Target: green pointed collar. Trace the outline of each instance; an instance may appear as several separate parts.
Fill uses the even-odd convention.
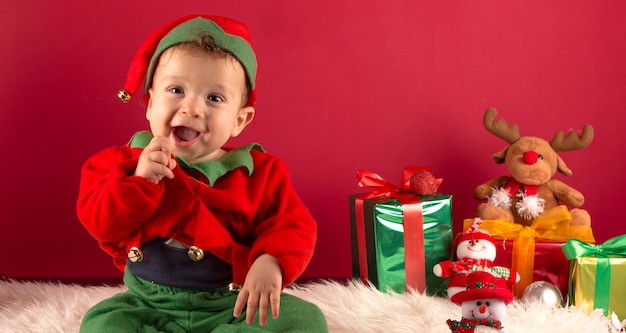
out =
[[[245,167],[248,171],[248,175],[252,174],[254,170],[254,166],[252,157],[250,151],[254,149],[264,152],[263,148],[257,143],[247,145],[230,150],[220,159],[207,161],[191,164],[180,157],[176,156],[179,165],[185,168],[198,171],[207,177],[210,186],[214,185],[215,181],[227,173],[240,167]],[[141,131],[134,134],[129,143],[131,148],[145,148],[153,138],[153,134],[148,131]]]

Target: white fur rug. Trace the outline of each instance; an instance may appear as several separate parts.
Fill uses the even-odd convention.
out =
[[[419,294],[410,294],[406,295],[380,292],[355,280],[346,284],[332,281],[324,281],[294,286],[290,287],[287,292],[318,305],[327,316],[330,332],[355,332],[359,333],[390,332],[422,332],[445,333],[450,332],[445,323],[447,319],[460,319],[460,308],[447,300]],[[125,291],[125,286],[96,286],[88,287],[68,284],[10,281],[0,281],[0,333],[66,333],[77,332],[83,314],[94,304],[117,293]],[[597,311],[587,314],[573,307],[555,309],[539,304],[526,304],[515,301],[509,305],[504,326],[508,333],[525,332],[561,332],[566,333],[577,332],[584,333],[619,332],[611,326],[610,320]]]

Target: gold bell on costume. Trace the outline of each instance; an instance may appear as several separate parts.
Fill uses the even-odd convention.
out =
[[[188,249],[188,255],[190,259],[196,262],[202,260],[204,257],[204,253],[202,249],[194,245],[195,246],[190,246]]]
[[[127,256],[130,261],[134,263],[136,263],[142,261],[144,257],[143,254],[143,253],[138,247],[134,247],[134,246],[130,248],[128,253]]]

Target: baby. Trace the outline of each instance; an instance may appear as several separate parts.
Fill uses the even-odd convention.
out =
[[[312,256],[316,239],[316,223],[296,193],[291,183],[288,169],[283,161],[267,153],[257,143],[235,148],[226,147],[228,140],[240,134],[255,116],[257,60],[246,26],[230,18],[198,15],[180,18],[160,28],[147,38],[133,59],[124,89],[118,95],[127,103],[145,78],[144,99],[150,130],[136,133],[127,145],[104,150],[91,157],[83,166],[77,208],[78,218],[123,272],[128,291],[101,302],[88,311],[81,324],[81,332],[264,332],[327,332],[327,323],[322,313],[316,306],[281,291],[304,271]]]

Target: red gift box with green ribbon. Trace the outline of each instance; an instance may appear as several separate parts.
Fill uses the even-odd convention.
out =
[[[451,195],[438,193],[430,195],[418,195],[411,192],[409,182],[412,175],[421,170],[431,171],[428,167],[408,166],[403,171],[400,187],[388,182],[375,173],[359,170],[357,174],[359,186],[374,190],[368,193],[351,195],[350,199],[353,275],[368,283],[372,283],[380,290],[385,291],[389,289],[400,293],[413,291],[424,292],[431,295],[445,295],[447,280],[434,276],[432,270],[433,266],[441,261],[450,260],[452,241]]]
[[[626,235],[622,235],[610,239],[601,244],[592,244],[573,238],[561,246],[565,257],[571,261],[569,293],[569,304],[591,311],[595,309],[602,309],[607,317],[614,312],[620,320],[626,320]]]

